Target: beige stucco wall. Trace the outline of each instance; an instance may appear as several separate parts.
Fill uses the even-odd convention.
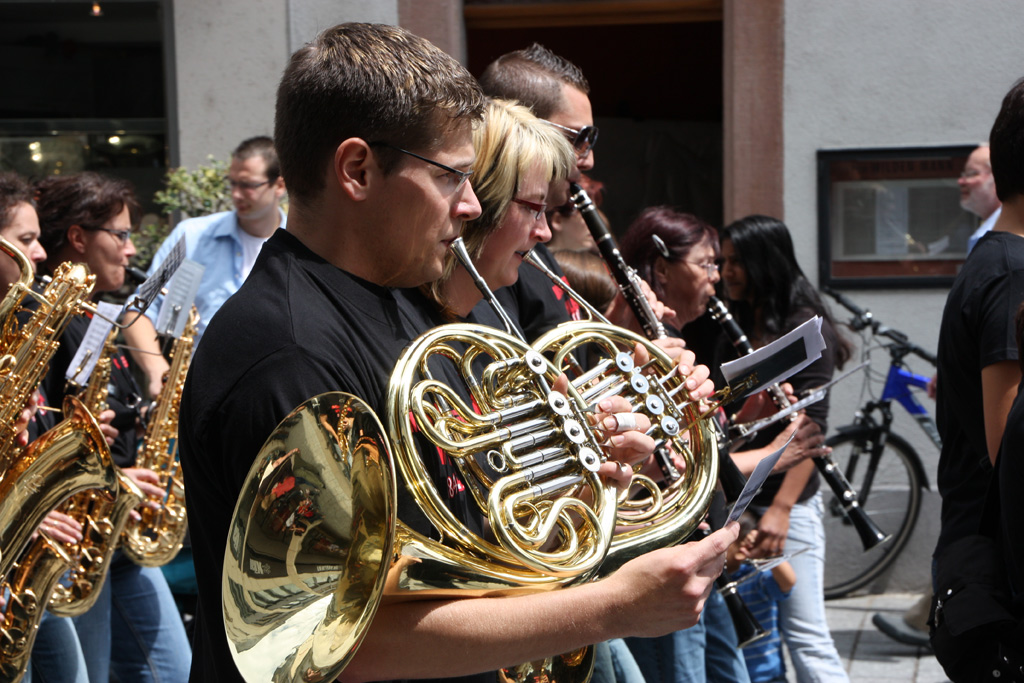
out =
[[[276,88],[289,55],[319,31],[344,21],[362,21],[398,23],[398,4],[396,0],[287,0],[172,0],[173,21],[174,101],[179,164],[190,166],[204,162],[209,154],[225,159],[235,145],[247,136],[273,133],[273,113]]]
[[[817,198],[815,154],[818,149],[971,144],[986,139],[1004,93],[1024,71],[1024,53],[1018,40],[1024,29],[1024,15],[1018,3],[988,0],[965,3],[955,0],[861,0],[855,3],[833,3],[814,0],[785,0],[784,135],[784,209],[786,222],[794,232],[798,258],[810,276],[817,277]],[[892,326],[905,331],[921,346],[935,350],[946,290],[850,291],[850,296]],[[889,588],[914,587],[927,581],[930,556],[938,528],[938,496],[929,498],[907,557],[901,560]],[[924,457],[933,486],[938,452],[900,408],[896,408],[898,431],[910,440]],[[847,423],[860,399],[860,382],[847,381],[833,391],[832,425]],[[922,361],[910,361],[918,372],[932,373]],[[876,367],[885,368],[888,356],[879,355]],[[935,403],[924,399],[930,411]]]

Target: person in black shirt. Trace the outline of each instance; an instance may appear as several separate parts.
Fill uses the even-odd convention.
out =
[[[409,294],[392,288],[417,287],[440,277],[448,245],[481,209],[467,179],[474,161],[472,129],[484,109],[480,89],[460,65],[429,43],[391,25],[344,24],[327,30],[293,55],[278,91],[275,140],[290,195],[288,231],[279,231],[267,243],[247,281],[213,319],[191,366],[182,401],[180,437],[199,590],[193,680],[239,681],[221,621],[221,573],[232,510],[248,470],[267,435],[299,402],[330,389],[350,392],[381,412],[391,367],[404,343],[423,330],[407,313]],[[737,531],[731,527],[692,547],[658,550],[629,563],[605,581],[539,594],[452,600],[428,600],[382,604],[341,679],[361,680],[469,675],[564,652],[629,631],[652,634],[692,624]],[[447,504],[455,509],[465,492],[453,484]],[[443,478],[445,464],[434,464],[434,478]],[[619,616],[626,604],[639,606],[624,619]],[[400,486],[399,517],[407,503]]]
[[[1020,486],[1024,478],[1020,449],[1024,439],[1024,393],[1020,392],[1024,346],[1024,183],[1024,79],[1018,80],[1007,94],[990,133],[991,166],[1002,210],[991,231],[981,236],[954,282],[943,314],[938,353],[938,425],[944,441],[939,463],[939,489],[942,496],[942,525],[933,560],[932,644],[947,674],[953,681],[994,680],[1006,673],[1010,679],[1018,674],[1024,636],[1024,562]]]
[[[120,551],[114,551],[101,594],[90,611],[74,619],[92,680],[107,680],[113,672],[122,680],[149,681],[185,681],[189,667],[190,649],[184,628],[163,573],[158,567],[139,567]],[[92,173],[44,178],[36,187],[41,233],[40,242],[49,254],[43,268],[51,272],[62,262],[85,263],[96,277],[94,295],[118,290],[124,283],[125,269],[135,250],[130,237],[138,214],[138,204],[129,182]],[[114,461],[145,495],[163,498],[158,475],[151,470],[133,467],[136,454],[136,430],[141,392],[131,373],[126,356],[119,351],[112,355],[107,402],[113,414],[110,424],[117,432],[110,449]],[[90,323],[80,315],[69,322],[42,386],[46,399],[61,406],[66,390],[65,375]]]
[[[579,172],[591,169],[594,164],[593,146],[597,138],[589,97],[589,85],[581,70],[575,65],[536,43],[526,49],[514,51],[501,56],[489,65],[480,76],[480,84],[487,95],[519,102],[528,107],[539,118],[549,122],[572,141],[576,154],[576,171],[568,179],[579,179]],[[567,319],[579,319],[578,306],[545,276],[531,266],[523,264],[517,283],[497,291],[500,299],[523,325],[527,338],[532,340]],[[558,206],[572,211],[566,179],[553,183],[549,203],[553,212]],[[558,275],[563,276],[560,268],[548,249],[542,244],[535,249],[535,254]]]
[[[1021,375],[1015,338],[1014,316],[1024,296],[1024,151],[1024,78],[1007,93],[990,133],[990,156],[997,194],[1004,207],[992,230],[980,238],[954,282],[943,313],[938,344],[938,377],[936,414],[943,445],[939,461],[938,484],[942,498],[941,527],[933,557],[936,565],[943,562],[943,551],[956,540],[979,533],[986,494],[1001,441],[1005,440],[1001,458],[1016,453],[1004,447],[1016,438],[1017,427],[1008,430],[1007,416],[1018,392]]]

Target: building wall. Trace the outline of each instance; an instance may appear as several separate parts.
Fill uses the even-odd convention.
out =
[[[323,29],[345,21],[363,21],[398,23],[398,0],[289,0],[285,3],[275,0],[172,0],[175,84],[170,104],[175,110],[177,149],[171,163],[190,167],[205,162],[209,154],[224,160],[241,140],[254,135],[272,134],[276,88],[291,53]]]
[[[787,0],[785,4],[784,129],[784,168],[762,170],[767,174],[783,172],[785,221],[794,232],[798,258],[811,278],[817,277],[816,150],[832,148],[972,144],[986,139],[1004,94],[1024,70],[1019,38],[1024,28],[1024,14],[997,0],[963,3],[956,0],[909,1],[865,0],[855,3],[825,3],[814,0]],[[907,333],[918,344],[934,351],[946,290],[854,291],[848,294],[882,320]],[[913,588],[927,581],[930,554],[938,531],[938,503],[936,494],[929,496],[908,555],[900,560],[888,588]],[[861,381],[851,378],[834,390],[831,415],[832,425],[846,424],[861,401]],[[933,488],[938,452],[899,407],[897,429],[923,454]],[[931,369],[922,361],[909,361],[916,371],[931,375]],[[888,359],[880,356],[874,367],[885,367]],[[846,312],[833,305],[836,315]]]

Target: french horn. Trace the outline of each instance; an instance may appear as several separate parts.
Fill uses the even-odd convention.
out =
[[[383,421],[359,398],[338,391],[311,398],[286,417],[266,442],[246,478],[231,521],[223,572],[223,614],[232,657],[246,681],[333,680],[351,660],[382,601],[506,595],[518,592],[551,590],[598,578],[611,553],[619,564],[649,548],[672,542],[700,520],[714,484],[714,439],[684,437],[691,426],[700,434],[700,410],[677,398],[682,384],[663,353],[645,368],[626,367],[619,350],[634,339],[623,331],[593,325],[584,343],[615,352],[614,371],[600,362],[601,371],[566,383],[557,357],[573,345],[555,340],[541,351],[511,333],[477,325],[451,324],[431,329],[407,346],[391,375]],[[674,515],[651,508],[629,517],[632,535],[615,538],[625,494],[598,475],[605,436],[589,424],[593,404],[603,396],[624,392],[642,410],[629,384],[658,384],[653,393],[671,402],[681,450],[692,455],[686,469],[692,474],[667,500],[688,510]],[[486,524],[483,529],[471,529],[449,508],[432,475],[430,459],[435,451],[453,463]],[[593,664],[592,650],[587,649],[502,670],[505,680],[532,681],[557,672],[558,680],[588,680]],[[399,513],[399,491],[416,505],[412,520]],[[652,530],[671,521],[676,527],[667,535]],[[700,515],[680,523],[682,515]]]

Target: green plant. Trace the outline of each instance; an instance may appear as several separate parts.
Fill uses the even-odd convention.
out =
[[[156,192],[154,200],[162,209],[165,216],[178,210],[187,217],[201,216],[231,209],[230,190],[227,181],[227,164],[209,155],[208,160],[209,165],[201,165],[192,170],[181,167],[169,170],[165,177],[166,190]]]
[[[205,215],[230,210],[232,206],[227,178],[227,164],[209,155],[207,165],[199,165],[193,170],[181,167],[168,170],[164,179],[165,189],[155,193],[154,200],[166,219],[141,225],[133,239],[137,252],[133,263],[140,268],[147,268],[156,251],[171,230],[171,216],[177,212],[180,219]]]

